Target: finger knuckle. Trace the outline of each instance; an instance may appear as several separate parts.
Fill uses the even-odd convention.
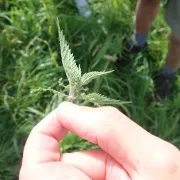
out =
[[[117,116],[119,116],[121,114],[119,110],[117,108],[111,107],[103,107],[102,110],[104,112],[105,116],[112,119],[113,117],[114,119],[117,118]]]

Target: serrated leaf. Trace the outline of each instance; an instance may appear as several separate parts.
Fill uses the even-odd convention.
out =
[[[58,30],[59,36],[60,45],[62,61],[64,69],[70,84],[72,87],[76,86],[80,83],[81,75],[81,71],[80,67],[77,66],[74,58],[73,54],[72,54],[68,44],[65,39],[64,34],[63,36],[63,31],[60,30],[60,28],[58,20],[57,21]]]
[[[106,75],[114,71],[109,71],[105,72],[105,71],[100,72],[96,71],[92,71],[94,72],[91,72],[83,74],[83,76],[81,78],[81,86],[87,85],[89,83],[93,80],[101,76]]]
[[[92,94],[82,95],[82,99],[88,101],[97,105],[107,105],[120,104],[125,103],[127,102],[122,102],[119,100],[111,99],[103,95],[96,93],[90,93]]]

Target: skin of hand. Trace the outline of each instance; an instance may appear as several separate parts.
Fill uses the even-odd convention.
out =
[[[19,177],[20,180],[82,180],[134,180],[180,180],[180,151],[172,145],[150,134],[128,118],[116,109],[111,107],[92,108],[79,106],[69,103],[64,102],[55,110],[33,128],[29,136],[24,149],[23,159]],[[59,149],[59,141],[70,131],[91,142],[99,145],[101,149],[64,154],[60,154]]]

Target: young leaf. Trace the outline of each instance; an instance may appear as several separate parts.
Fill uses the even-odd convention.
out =
[[[117,104],[121,105],[127,102],[121,102],[121,101],[108,98],[100,94],[94,93],[86,95],[81,93],[81,90],[85,90],[82,86],[86,85],[94,79],[98,78],[100,76],[106,75],[112,72],[113,71],[103,72],[105,71],[99,72],[97,71],[86,73],[81,77],[81,68],[77,66],[73,55],[66,41],[62,31],[60,29],[59,22],[57,18],[57,22],[59,37],[60,45],[62,60],[63,66],[66,74],[69,81],[69,85],[68,86],[64,86],[62,79],[59,79],[58,84],[65,89],[68,87],[69,91],[68,101],[72,102],[82,100],[88,101],[93,103],[96,105],[103,105],[112,104],[110,105]],[[34,90],[31,92],[45,91],[49,91],[62,97],[67,97],[67,95],[63,93],[57,91],[50,88],[45,89],[41,88]]]
[[[106,75],[114,71],[110,71],[104,72],[105,71],[100,72],[96,71],[92,71],[94,72],[91,72],[83,74],[83,76],[81,78],[81,86],[87,85],[89,83],[94,79],[98,78],[100,76]]]
[[[60,29],[59,23],[57,19],[57,24],[58,28],[59,38],[60,44],[61,54],[63,66],[65,71],[70,84],[73,87],[77,86],[80,82],[81,76],[81,71],[80,67],[77,66],[74,58],[73,54],[72,54],[68,44],[66,41],[62,31]]]
[[[118,100],[112,99],[109,98],[103,95],[96,93],[93,93],[89,94],[86,95],[84,93],[82,96],[82,99],[88,101],[97,105],[106,105],[121,104],[126,102],[122,102]]]

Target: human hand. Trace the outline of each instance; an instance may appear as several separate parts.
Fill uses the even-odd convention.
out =
[[[33,129],[26,143],[23,156],[22,166],[20,172],[20,180],[65,180],[69,179],[76,180],[82,179],[83,180],[117,180],[180,180],[180,152],[172,145],[150,134],[132,121],[116,109],[111,107],[94,108],[82,107],[68,103],[62,103],[58,108],[51,113],[37,125]],[[59,142],[68,131],[70,131],[91,142],[99,145],[102,150],[91,150],[87,151],[63,154],[60,154],[59,149]]]

